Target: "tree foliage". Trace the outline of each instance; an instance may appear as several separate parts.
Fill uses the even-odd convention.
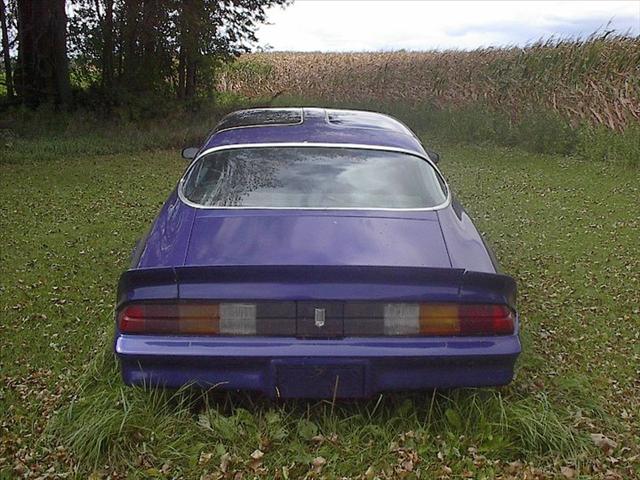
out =
[[[217,66],[256,45],[255,28],[265,21],[267,7],[287,4],[291,0],[66,0],[1,0],[2,4],[2,23],[8,25],[3,30],[3,51],[5,79],[10,80],[13,66],[15,73],[15,91],[20,102],[34,107],[46,101],[62,105],[72,103],[71,84],[78,97],[112,105],[143,94],[171,95],[188,100],[213,90]],[[14,27],[11,21],[14,15],[16,20]]]

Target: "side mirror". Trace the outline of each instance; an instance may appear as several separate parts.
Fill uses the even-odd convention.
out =
[[[181,152],[182,158],[189,160],[193,160],[196,156],[200,148],[196,147],[188,147],[183,149],[182,150]]]
[[[436,152],[432,150],[428,149],[426,149],[427,154],[428,156],[435,164],[439,163],[440,159],[440,155]]]

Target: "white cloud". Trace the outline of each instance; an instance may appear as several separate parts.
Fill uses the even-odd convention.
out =
[[[510,2],[490,1],[430,2],[408,1],[355,1],[299,0],[286,8],[274,7],[269,11],[268,20],[270,24],[262,26],[258,32],[259,44],[278,50],[311,51],[327,51],[456,49],[474,49],[482,46],[521,45],[541,38],[586,36],[598,29],[610,29],[640,35],[640,1],[526,1]]]

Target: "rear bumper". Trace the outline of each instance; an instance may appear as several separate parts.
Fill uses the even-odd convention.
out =
[[[265,337],[221,337],[215,338],[118,335],[115,344],[116,353],[120,361],[123,380],[127,385],[156,385],[178,387],[189,384],[231,390],[237,389],[258,391],[272,397],[368,397],[384,391],[413,390],[440,388],[505,385],[512,380],[515,362],[522,348],[517,335],[496,337],[388,338],[347,338],[336,340],[323,340]]]

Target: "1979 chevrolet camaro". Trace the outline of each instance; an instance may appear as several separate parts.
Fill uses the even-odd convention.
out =
[[[520,348],[515,300],[516,288],[513,278],[499,273],[496,260],[437,168],[438,155],[426,149],[405,125],[386,115],[371,112],[309,108],[244,109],[224,117],[200,148],[184,149],[183,156],[193,160],[134,253],[131,267],[120,277],[116,314],[115,348],[125,384],[176,387],[186,385],[259,391],[271,397],[353,398],[370,396],[384,391],[498,385],[510,383]]]

